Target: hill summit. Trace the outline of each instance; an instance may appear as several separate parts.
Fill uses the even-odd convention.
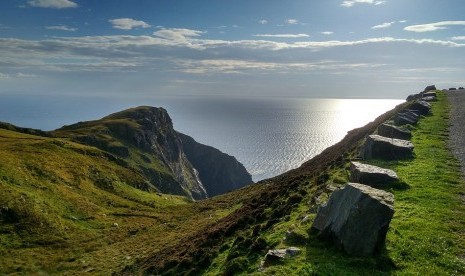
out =
[[[171,118],[165,109],[146,106],[142,106],[115,113],[98,120],[82,122],[63,127],[53,132],[55,137],[67,137],[77,142],[96,147],[117,156],[120,163],[137,171],[145,177],[146,183],[137,187],[144,190],[156,190],[163,193],[186,196],[192,199],[201,199],[220,194],[243,186],[252,183],[251,177],[242,164],[232,157],[214,148],[198,143],[192,138],[174,130]]]

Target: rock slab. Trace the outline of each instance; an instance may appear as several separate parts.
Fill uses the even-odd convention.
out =
[[[332,241],[350,255],[359,256],[367,256],[379,253],[383,247],[390,222],[394,213],[393,205],[394,201],[394,196],[390,193],[370,187],[366,185],[355,183],[350,183],[342,189],[335,191],[325,205],[321,207],[313,223],[312,228],[318,231],[321,238]]]
[[[419,113],[419,115],[427,115],[429,114],[431,109],[431,105],[428,102],[420,100],[418,101],[416,101],[410,105],[410,109],[415,110],[417,110]]]
[[[406,140],[410,140],[412,136],[411,132],[407,130],[404,130],[396,126],[389,124],[386,123],[381,125],[378,128],[378,134],[385,137]]]
[[[392,138],[385,137],[378,135],[369,135],[366,140],[364,145],[362,147],[361,154],[360,154],[363,159],[370,159],[375,158],[389,160],[408,158],[413,156],[413,152],[414,146],[410,141]]]
[[[367,185],[376,188],[382,188],[387,186],[397,181],[398,181],[398,176],[394,171],[371,165],[365,164],[358,162],[351,162],[350,171],[350,181]]]

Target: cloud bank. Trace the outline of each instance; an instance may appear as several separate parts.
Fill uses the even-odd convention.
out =
[[[148,28],[152,26],[143,21],[131,19],[132,18],[120,18],[118,19],[112,19],[108,21],[113,25],[113,28],[124,30],[131,30],[138,27],[143,28]]]
[[[357,4],[363,4],[380,5],[384,4],[388,1],[372,0],[346,0],[341,3],[341,6],[346,7],[352,7]]]
[[[48,8],[58,9],[71,8],[75,8],[79,6],[74,2],[69,0],[31,0],[27,2],[29,3],[28,4],[33,7]]]
[[[443,21],[441,22],[431,23],[425,24],[413,25],[405,27],[404,30],[414,32],[429,32],[447,29],[447,26],[456,26],[465,25],[465,21]]]

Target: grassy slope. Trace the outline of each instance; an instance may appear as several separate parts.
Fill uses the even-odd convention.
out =
[[[28,274],[34,272],[78,274],[84,271],[105,274],[120,270],[134,261],[173,243],[185,235],[214,222],[236,208],[236,203],[218,199],[211,204],[199,203],[190,203],[181,197],[145,192],[134,188],[127,184],[145,181],[136,171],[120,166],[110,160],[109,155],[95,148],[77,144],[65,139],[48,138],[19,133],[7,130],[0,130],[0,222],[0,274],[16,272]]]
[[[429,275],[463,275],[465,271],[465,207],[463,199],[465,184],[460,175],[459,165],[447,148],[448,107],[445,95],[440,93],[438,102],[433,105],[433,115],[423,118],[417,126],[413,127],[413,137],[412,141],[415,145],[415,158],[410,160],[387,162],[373,159],[371,163],[394,169],[398,174],[404,183],[388,190],[395,194],[395,214],[387,238],[387,247],[380,256],[373,258],[362,258],[350,257],[316,238],[309,230],[315,214],[309,211],[309,205],[325,201],[330,193],[330,189],[319,189],[309,183],[303,185],[308,193],[299,205],[295,206],[290,214],[284,217],[270,228],[257,234],[250,230],[241,231],[224,242],[222,248],[204,274],[210,275],[227,274],[262,275],[258,270],[267,248],[285,248],[291,246],[296,246],[302,249],[302,254],[293,259],[267,266],[264,270],[265,274],[288,275]],[[312,179],[318,186],[323,182],[326,187],[339,186],[348,180],[348,162],[328,169],[319,179]],[[262,238],[266,246],[262,251],[251,252],[249,243]],[[284,239],[288,230],[294,233]],[[352,157],[357,156],[357,151],[352,151]],[[301,221],[304,216],[308,216],[308,220]]]

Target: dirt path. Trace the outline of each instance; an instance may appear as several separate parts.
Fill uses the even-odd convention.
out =
[[[450,139],[449,144],[452,151],[457,158],[460,162],[462,166],[462,173],[465,178],[465,90],[453,90],[446,92],[449,102],[451,106],[450,128]]]

